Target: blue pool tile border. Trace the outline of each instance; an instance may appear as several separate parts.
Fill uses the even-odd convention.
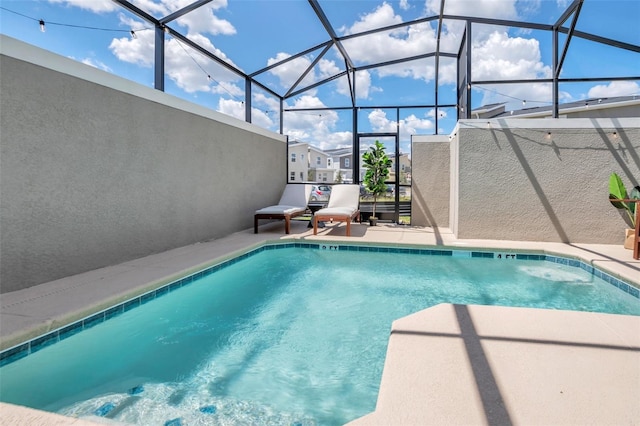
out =
[[[473,251],[454,249],[426,249],[411,247],[403,247],[341,244],[337,243],[310,243],[291,242],[287,243],[268,243],[250,250],[238,256],[221,262],[166,284],[161,287],[128,300],[80,320],[0,352],[0,367],[11,363],[105,321],[171,292],[211,274],[264,251],[292,248],[300,248],[333,251],[352,251],[407,254],[435,256],[454,256],[476,258],[500,258],[504,257],[509,259],[544,261],[580,268],[640,300],[640,289],[580,260],[554,255],[515,252]]]

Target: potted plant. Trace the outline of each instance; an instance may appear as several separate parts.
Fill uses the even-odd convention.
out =
[[[377,198],[388,190],[385,183],[389,175],[389,168],[393,164],[385,152],[385,148],[383,144],[376,140],[374,145],[370,147],[368,151],[363,154],[363,166],[366,171],[364,178],[365,189],[373,195],[373,206],[372,215],[369,220],[371,226],[377,225],[376,208]]]
[[[624,184],[618,174],[612,173],[609,180],[609,199],[613,206],[626,212],[627,215],[632,228],[626,230],[625,242],[624,247],[628,249],[633,249],[633,239],[636,226],[636,211],[638,203],[631,201],[618,201],[621,200],[629,200],[640,199],[640,186],[635,186],[629,194],[627,191]]]

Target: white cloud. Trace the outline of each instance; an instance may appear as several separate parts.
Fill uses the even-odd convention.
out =
[[[527,78],[549,78],[552,74],[552,70],[541,61],[539,42],[535,39],[511,38],[504,32],[494,31],[487,40],[473,47],[472,56],[474,74],[473,79],[478,80],[522,79]]]
[[[409,135],[424,133],[425,130],[430,130],[434,128],[434,124],[431,120],[417,117],[413,114],[401,120],[400,119],[401,139],[404,134],[404,138],[409,138]]]
[[[504,80],[549,78],[553,75],[551,67],[544,64],[541,59],[540,47],[538,40],[519,37],[509,37],[505,32],[493,31],[488,38],[482,41],[478,41],[474,44],[472,56],[474,80]],[[517,104],[524,100],[543,102],[551,102],[552,94],[552,85],[547,83],[528,83],[530,84],[488,85],[482,87],[487,90],[483,92],[482,104],[487,104],[499,102],[508,102],[507,109],[516,109],[524,107]],[[538,103],[530,103],[527,107],[541,105]]]
[[[523,2],[523,0],[449,0],[445,2],[445,14],[456,15],[462,15],[480,17],[489,17],[497,19],[515,19],[519,17],[516,7],[516,3]],[[441,0],[426,0],[426,10],[430,14],[439,14]]]
[[[281,86],[287,90],[291,87],[310,66],[313,59],[312,57],[299,57],[276,67],[268,72],[278,77]],[[295,88],[300,89],[336,75],[345,70],[337,66],[335,61],[329,60],[322,58],[317,64]],[[358,97],[367,97],[370,89],[370,74],[366,71],[358,72]],[[335,81],[337,93],[350,97],[349,85],[347,77],[341,77]],[[288,53],[280,52],[273,58],[269,58],[267,64],[270,65],[280,62],[290,57]],[[314,95],[316,90],[311,90],[307,94]]]
[[[433,121],[427,118],[420,118],[412,114],[404,118],[399,121],[400,129],[400,140],[408,140],[411,135],[423,133],[430,131],[435,127]],[[377,109],[368,114],[368,118],[374,132],[396,132],[397,124],[395,120],[388,119],[385,111]]]
[[[375,91],[378,89],[371,86],[371,76],[368,70],[356,71],[356,78],[357,82],[356,87],[356,97],[360,99],[368,99],[371,91]],[[344,96],[351,97],[349,81],[346,75],[340,78],[341,79],[336,80],[336,91]],[[353,87],[353,81],[351,81],[351,87]]]
[[[81,63],[109,72],[113,71],[112,70],[111,68],[102,62],[98,60],[91,58],[86,58],[80,61],[83,62]]]
[[[140,9],[145,11],[154,16],[163,17],[169,14],[171,10],[166,6],[167,1],[162,1],[158,2],[151,0],[136,0],[135,5]]]
[[[430,118],[435,118],[437,112],[438,114],[439,112],[439,117],[440,119],[445,118],[448,116],[447,111],[446,109],[441,109],[438,111],[434,108],[433,108],[429,110],[426,115]]]
[[[209,90],[211,93],[243,99],[244,97],[244,92],[242,88],[235,84],[230,82],[220,81],[211,81]]]
[[[235,117],[241,120],[245,120],[245,110],[244,103],[240,101],[229,99],[220,98],[218,105],[218,111],[225,114]]]
[[[410,6],[408,0],[400,0],[399,5],[402,10],[409,10],[410,8]]]
[[[318,63],[319,73],[319,77],[322,79],[330,77],[340,72],[341,70],[335,63],[334,61],[327,60],[322,58]]]
[[[190,34],[207,33],[214,35],[231,35],[236,34],[236,28],[228,21],[220,18],[215,15],[215,11],[227,7],[227,0],[220,0],[212,2],[200,7],[181,17],[177,21],[179,24],[187,27]],[[179,10],[193,2],[193,0],[183,0],[176,2],[174,0],[169,3],[174,10]]]
[[[280,106],[280,101],[272,96],[268,96],[260,92],[256,93],[254,91],[252,98],[253,105],[260,106],[264,106],[266,111],[273,112],[279,112]]]
[[[216,93],[230,92],[235,96],[244,92],[236,88],[231,83],[240,79],[236,74],[206,58],[198,52],[183,44],[176,39],[170,39],[165,45],[165,70],[169,77],[177,83],[179,87],[189,93],[200,91],[206,92],[212,91],[209,87],[210,83],[206,75],[210,75],[221,87],[212,90]],[[223,52],[215,48],[208,38],[202,35],[191,35],[190,39],[222,59],[230,62]]]
[[[540,58],[540,47],[537,39],[511,38],[503,30],[497,31],[495,26],[485,25],[474,25],[474,79],[482,79],[479,74],[487,74],[494,78],[529,78],[524,75],[548,76],[551,68],[545,67]],[[388,32],[380,33],[343,41],[355,63],[368,64],[379,63],[398,58],[414,56],[435,51],[437,45],[435,24],[423,23]],[[445,14],[465,15],[517,20],[522,15],[540,8],[540,0],[448,0],[445,4]],[[435,60],[420,60],[387,66],[371,71],[381,77],[393,76],[431,81],[435,78]],[[402,22],[402,18],[394,12],[393,7],[385,2],[370,13],[363,15],[352,26],[341,29],[344,34],[351,34],[383,26]],[[440,40],[440,50],[454,52],[458,49],[464,27],[464,22],[445,22]],[[455,84],[457,69],[455,61],[441,58],[440,65],[440,83],[445,84]],[[427,14],[438,14],[441,0],[426,0],[425,7]]]
[[[346,34],[353,34],[378,28],[401,23],[403,20],[401,16],[395,14],[393,7],[386,2],[384,2],[372,12],[364,15],[349,28],[343,28],[340,30]]]
[[[351,57],[357,63],[366,64],[377,63],[408,56],[413,56],[435,50],[436,45],[435,34],[429,24],[419,24],[405,28],[368,35],[347,40],[343,42]],[[402,18],[394,12],[392,6],[385,2],[372,12],[363,16],[350,27],[341,29],[343,33],[347,35],[395,24],[402,23]]]
[[[455,85],[457,81],[457,69],[458,67],[456,59],[452,58],[440,58],[439,71],[439,84],[451,84]]]
[[[109,49],[119,60],[148,68],[153,66],[154,62],[154,52],[155,34],[154,30],[140,30],[135,32],[137,38],[133,39],[130,37],[114,38],[109,45]],[[119,16],[120,23],[125,26],[132,28],[139,28],[144,27],[144,24],[121,13]]]
[[[215,13],[216,11],[227,7],[227,0],[214,0],[178,18],[176,22],[180,25],[187,27],[189,34],[193,34],[206,33],[214,35],[232,35],[236,33],[236,29],[229,21],[219,18]],[[135,5],[142,10],[147,12],[156,17],[163,17],[182,9],[187,6],[193,3],[193,0],[163,0],[159,1],[147,0],[136,0]],[[53,3],[65,3],[70,6],[74,6],[90,10],[94,12],[108,12],[120,10],[119,6],[111,0],[48,0]]]
[[[396,131],[396,122],[388,119],[385,111],[378,109],[371,112],[367,117],[369,121],[372,126],[374,132],[383,132],[383,133]]]
[[[236,100],[219,98],[217,111],[244,121],[245,119],[245,106],[244,102]],[[273,129],[276,124],[272,118],[271,112],[263,110],[259,108],[252,108],[252,112],[251,119],[252,123],[263,128],[269,129]]]
[[[523,17],[532,16],[539,12],[541,8],[542,0],[518,0],[516,4],[518,16]]]
[[[177,40],[169,37],[165,44],[165,72],[177,85],[187,93],[206,92],[235,96],[244,96],[244,92],[233,83],[240,79],[236,74],[217,64]],[[153,30],[136,31],[136,38],[125,37],[117,39],[113,39],[109,47],[113,54],[120,60],[146,67],[152,67],[154,63],[154,54],[155,34]],[[193,34],[189,38],[209,51],[233,65],[223,52],[216,48],[207,37],[199,34]],[[143,26],[140,22],[121,14],[120,19],[121,23],[132,28]],[[212,77],[212,81],[208,80],[208,75]]]
[[[228,35],[235,34],[236,30],[230,22],[219,18],[215,15],[216,11],[227,7],[227,0],[215,0],[188,13],[177,20],[178,24],[187,27],[189,38],[222,59],[235,66],[221,50],[215,48],[209,39],[201,34],[207,33],[217,35],[221,34]],[[109,48],[118,59],[145,67],[151,67],[154,63],[154,52],[155,34],[154,30],[140,30],[136,32],[137,39],[132,39],[128,37],[114,38],[110,44]],[[200,70],[200,77],[192,70],[193,62],[175,40],[169,40],[165,47],[168,73],[186,92],[209,91],[201,82],[203,73],[206,81],[206,74]],[[194,0],[137,0],[135,3],[137,7],[155,16],[166,16],[191,4]],[[117,4],[110,0],[48,0],[53,3],[61,3],[93,11],[97,13],[122,10]],[[130,28],[143,28],[149,25],[120,12],[119,17],[121,25]],[[237,77],[231,77],[221,66],[219,71],[214,72],[216,80],[229,81]],[[208,62],[199,53],[193,52],[192,56],[201,64]],[[207,72],[213,76],[213,72]]]
[[[436,31],[429,23],[421,23],[391,31],[381,32],[343,41],[353,61],[359,64],[374,64],[402,58],[421,55],[426,53],[435,52],[437,46]],[[387,66],[370,71],[381,77],[394,76],[431,81],[435,76],[434,60],[425,59],[423,60],[401,63]],[[402,18],[394,12],[393,7],[385,2],[369,14],[364,15],[350,27],[343,28],[342,32],[346,35],[403,22]],[[441,51],[457,51],[459,42],[459,34],[444,31],[441,35]],[[455,82],[455,68],[441,68],[443,81],[450,82]]]
[[[49,0],[50,3],[59,4],[65,4],[71,7],[78,7],[82,9],[87,10],[98,13],[112,12],[120,8],[116,3],[111,0]]]
[[[613,81],[606,85],[597,85],[591,88],[588,92],[588,98],[598,98],[635,95],[640,94],[640,86],[636,82],[628,81]]]
[[[295,83],[302,74],[311,64],[312,60],[307,57],[300,57],[289,61],[270,70],[269,72],[278,78],[282,87],[288,89]],[[269,58],[267,62],[269,66],[289,58],[292,55],[280,51],[275,58]],[[297,88],[308,86],[317,80],[312,70],[299,84]]]
[[[273,128],[275,124],[270,114],[260,109],[256,108],[252,108],[252,123],[266,129],[271,129],[276,130]]]
[[[335,111],[327,110],[320,111],[298,111],[285,113],[284,118],[284,133],[289,135],[291,140],[298,140],[308,142],[321,149],[325,149],[334,148],[340,146],[351,146],[352,140],[352,133],[348,131],[335,131],[340,117]],[[285,108],[324,108],[325,106],[319,98],[306,95],[296,99],[292,106],[287,105]]]

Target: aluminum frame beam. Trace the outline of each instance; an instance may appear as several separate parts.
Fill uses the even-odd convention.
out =
[[[568,34],[567,39],[565,42],[563,50],[561,55],[554,69],[554,76],[559,76],[573,35],[579,16],[580,11],[584,0],[576,0],[572,5],[576,5],[573,8],[573,18]],[[558,30],[556,28],[554,25],[554,32]]]
[[[346,50],[339,39],[323,10],[319,4],[317,0],[308,0],[312,8],[321,22],[325,29],[347,63],[348,65],[348,70],[354,67],[353,63]]]
[[[289,94],[293,91],[315,66],[324,56],[327,52],[333,45],[333,43],[328,43],[323,50],[312,62],[307,68],[294,83],[286,93],[283,97],[288,99]]]
[[[346,70],[325,79],[317,82],[311,85],[294,92],[290,93],[288,97],[292,97],[309,90],[344,76],[345,75],[350,71]]]
[[[546,31],[552,32],[554,39],[552,46],[554,50],[552,59],[554,74],[552,79],[527,79],[488,81],[471,81],[470,46],[467,55],[466,84],[552,83],[554,87],[553,94],[555,109],[558,102],[558,84],[562,82],[577,82],[639,80],[640,76],[580,78],[559,78],[571,41],[575,37],[633,52],[640,53],[640,46],[576,30],[577,22],[584,0],[574,0],[554,24],[547,24],[509,20],[444,14],[445,0],[441,0],[439,14],[435,16],[431,16],[339,37],[324,12],[318,0],[308,0],[309,4],[325,29],[330,40],[303,51],[249,74],[230,64],[175,30],[169,28],[167,24],[213,1],[214,0],[196,0],[187,6],[160,19],[156,18],[135,5],[129,0],[112,0],[117,4],[145,21],[155,25],[155,87],[164,91],[165,32],[245,80],[245,96],[251,96],[251,88],[253,84],[280,100],[281,132],[284,100],[347,75],[352,106],[347,108],[357,108],[356,93],[356,72],[428,58],[435,57],[436,74],[435,79],[435,105],[429,106],[437,108],[452,107],[438,104],[440,58],[447,57],[460,59],[456,53],[441,52],[440,41],[445,20],[465,21],[467,25],[465,36],[469,42],[471,24],[485,24]],[[437,20],[437,42],[435,51],[409,57],[360,66],[355,66],[342,42],[348,40],[369,35],[431,22]],[[254,79],[258,75],[313,52],[322,49],[319,55],[294,84],[281,94]],[[345,71],[341,72],[301,89],[295,90],[318,62],[334,46],[338,49],[345,62]],[[568,35],[561,53],[558,50],[558,37],[560,33]],[[249,122],[251,104],[249,99],[245,104]],[[573,13],[573,20],[568,28],[563,26]],[[467,105],[471,102],[471,92],[467,87]]]
[[[214,0],[199,0],[159,20],[163,24],[171,22],[188,13],[204,5],[213,1]]]
[[[280,61],[274,63],[266,67],[254,72],[249,74],[249,77],[253,77],[263,73],[276,67],[298,58],[304,56],[328,45],[331,46],[333,45],[332,41],[328,41],[320,44],[306,50],[298,53]]]

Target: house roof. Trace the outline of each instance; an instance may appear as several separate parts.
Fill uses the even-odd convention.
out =
[[[570,102],[559,105],[560,115],[575,112],[582,111],[588,108],[593,110],[613,108],[618,108],[628,106],[640,106],[640,96],[628,96],[592,98]],[[500,118],[507,117],[530,118],[552,116],[553,105],[540,106],[509,111],[504,111],[503,104],[488,105],[472,110],[471,115],[473,119],[480,115],[484,118]]]

